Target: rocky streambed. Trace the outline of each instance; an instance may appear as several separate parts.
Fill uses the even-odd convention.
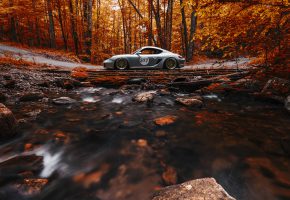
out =
[[[248,77],[233,81],[228,77],[220,77],[220,80],[189,92],[190,83],[160,85],[141,79],[131,79],[124,85],[109,87],[88,83],[85,79],[77,80],[64,73],[53,73],[2,66],[0,72],[0,132],[0,199],[50,199],[102,199],[106,200],[119,199],[197,199],[201,198],[218,199],[290,199],[290,193],[290,137],[289,114],[283,103],[288,108],[287,92],[288,82],[280,79],[260,82]],[[272,84],[283,85],[283,90],[278,90]],[[204,179],[210,177],[215,179]]]

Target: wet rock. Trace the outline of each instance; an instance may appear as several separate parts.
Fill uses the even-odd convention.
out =
[[[55,80],[57,81],[55,82],[58,87],[65,89],[73,89],[73,88],[81,86],[81,82],[77,80],[69,79],[57,79],[59,80]]]
[[[100,94],[104,96],[109,95],[115,95],[119,93],[119,90],[115,89],[103,89],[105,90],[101,90],[100,93]]]
[[[52,100],[54,104],[59,105],[66,105],[73,104],[77,102],[76,100],[69,97],[59,97],[61,98],[57,98]]]
[[[250,92],[257,92],[261,91],[262,86],[263,87],[261,82],[257,80],[255,80],[249,77],[245,77],[245,78],[240,79],[230,84],[235,88],[241,90],[246,90]]]
[[[127,82],[127,84],[131,85],[134,84],[136,85],[140,85],[147,82],[147,80],[143,78],[132,78],[134,79],[129,79]]]
[[[5,80],[12,80],[12,76],[7,74],[4,74],[3,77]]]
[[[285,103],[285,107],[290,113],[290,95],[286,98]]]
[[[81,82],[80,88],[81,87],[93,87],[93,84],[90,82]]]
[[[5,80],[4,87],[7,88],[11,88],[9,89],[15,88],[16,84],[16,81],[14,80],[7,80],[6,82]]]
[[[159,86],[153,83],[148,82],[143,84],[142,85],[142,89],[145,90],[156,90]]]
[[[161,117],[154,120],[155,124],[161,126],[169,125],[174,123],[176,121],[177,117],[175,116],[168,115],[168,116]]]
[[[1,175],[3,179],[5,175],[13,174],[17,174],[23,177],[26,177],[26,174],[28,174],[28,176],[32,176],[29,174],[38,174],[43,168],[43,156],[29,155],[27,156],[18,156],[10,159],[1,163],[0,164],[1,171],[0,174],[0,181],[1,179]],[[30,173],[27,172],[32,172]]]
[[[133,97],[133,101],[139,102],[141,103],[145,102],[149,102],[153,101],[154,97],[156,93],[156,91],[149,91],[147,92],[143,92],[139,93]]]
[[[176,83],[185,82],[189,82],[190,80],[188,78],[184,77],[180,77],[175,79],[171,82]]]
[[[44,94],[40,92],[33,92],[29,93],[26,93],[22,95],[19,99],[19,101],[25,102],[32,101],[37,101],[43,98],[44,98]]]
[[[137,84],[132,84],[128,85],[124,85],[119,89],[122,90],[140,90],[141,88],[141,86]]]
[[[172,93],[167,89],[161,89],[159,92],[160,95],[163,96],[169,95]]]
[[[50,82],[48,81],[42,81],[41,83],[40,81],[37,85],[41,87],[49,87],[50,86]]]
[[[35,109],[37,110],[34,110],[25,114],[25,116],[26,116],[34,120],[36,119],[38,115],[42,112],[40,109]]]
[[[5,102],[7,98],[5,94],[0,93],[0,102]]]
[[[163,130],[158,130],[156,133],[156,136],[159,137],[165,137],[169,134],[165,131]]]
[[[211,178],[206,178],[204,179],[199,179],[183,183],[179,185],[175,185],[167,187],[159,191],[153,196],[152,200],[197,200],[201,199],[202,200],[206,199],[215,200],[234,200],[234,198],[228,195],[228,193],[217,183],[215,179]]]
[[[197,107],[199,108],[203,106],[202,97],[200,96],[194,96],[194,97],[178,98],[177,97],[176,102],[185,106],[192,107]]]
[[[43,188],[47,185],[48,181],[48,179],[38,178],[37,179],[33,178],[25,178],[21,183],[16,185],[16,187],[21,194],[27,196],[32,196],[40,193]]]
[[[288,80],[275,77],[275,78],[270,79],[266,84],[261,92],[261,94],[270,95],[280,96],[285,97],[289,95],[290,95],[290,81]]]
[[[0,125],[1,129],[0,134],[0,138],[8,138],[12,137],[16,135],[17,127],[17,121],[14,116],[11,110],[10,110],[4,105],[0,103]]]
[[[267,101],[271,101],[280,103],[284,103],[287,96],[290,95],[290,81],[288,80],[275,77],[271,79],[266,83],[261,92],[257,93],[254,94],[255,97],[261,100]]]
[[[195,80],[188,82],[174,82],[169,84],[168,86],[171,88],[178,88],[180,90],[191,92],[208,86],[213,83],[213,80],[207,79],[203,80]]]

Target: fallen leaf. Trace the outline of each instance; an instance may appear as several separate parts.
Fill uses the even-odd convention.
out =
[[[171,116],[169,115],[167,116],[155,119],[154,121],[156,125],[163,126],[172,124],[176,121],[177,117],[175,116]]]

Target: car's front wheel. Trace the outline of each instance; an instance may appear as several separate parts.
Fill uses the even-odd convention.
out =
[[[121,58],[117,60],[116,60],[115,64],[115,68],[119,70],[124,70],[128,68],[129,66],[128,61],[126,59],[122,58]]]
[[[177,65],[177,61],[173,58],[168,58],[165,62],[165,63],[164,67],[169,70],[171,70],[176,69],[178,64]]]

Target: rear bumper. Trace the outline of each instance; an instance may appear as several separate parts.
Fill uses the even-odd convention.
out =
[[[104,61],[103,64],[104,68],[109,69],[114,69],[114,61],[109,59],[108,59]]]

